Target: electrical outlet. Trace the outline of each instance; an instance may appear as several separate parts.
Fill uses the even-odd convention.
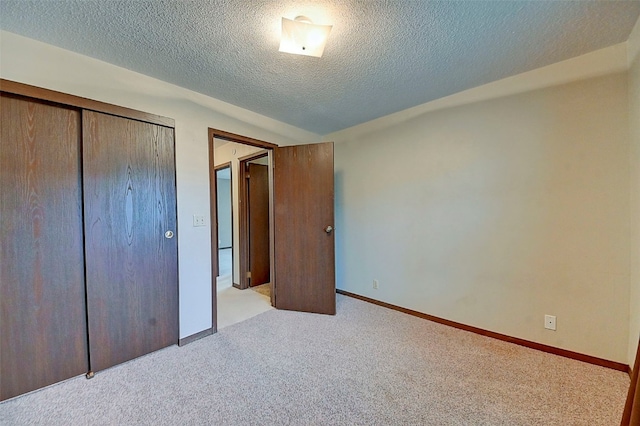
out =
[[[373,282],[373,289],[376,289],[377,290],[379,286],[379,284],[378,280],[374,279]]]
[[[556,316],[550,315],[546,315],[544,316],[545,322],[545,326],[544,324],[545,329],[547,329],[555,331],[556,329]]]
[[[205,226],[205,216],[203,215],[193,215],[193,226],[196,227],[201,227]]]

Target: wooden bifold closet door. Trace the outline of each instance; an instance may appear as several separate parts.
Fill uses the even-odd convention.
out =
[[[0,401],[86,372],[88,367],[87,333],[85,299],[81,180],[81,119],[79,110],[3,94],[0,98],[1,133],[0,146],[0,213],[1,231],[0,256]]]
[[[175,194],[174,143],[173,129],[153,124],[90,111],[83,111],[83,146],[86,276],[89,329],[90,363],[92,370],[101,370],[176,343],[178,339],[178,312],[176,215]]]

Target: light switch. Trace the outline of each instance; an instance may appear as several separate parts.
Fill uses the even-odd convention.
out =
[[[205,216],[203,215],[193,215],[193,226],[196,227],[201,227],[206,226],[205,223]]]

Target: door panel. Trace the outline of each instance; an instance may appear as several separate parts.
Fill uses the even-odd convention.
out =
[[[176,343],[178,335],[177,238],[165,238],[165,231],[176,232],[174,141],[173,129],[151,124],[89,111],[83,111],[83,137],[86,267],[91,370],[100,370]]]
[[[269,194],[268,167],[264,165],[249,163],[249,207],[248,211],[249,221],[249,260],[251,275],[251,287],[270,282],[270,253],[269,230]]]
[[[87,372],[88,364],[82,228],[80,146],[80,112],[73,109],[2,95],[0,99],[1,129],[0,158],[0,213],[1,217],[0,270],[0,401]]]
[[[335,314],[335,273],[334,240],[333,232],[324,232],[327,226],[334,227],[333,142],[318,144],[274,148],[274,180],[275,298],[276,308],[328,314]]]

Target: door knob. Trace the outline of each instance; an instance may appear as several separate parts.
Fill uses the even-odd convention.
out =
[[[174,234],[171,230],[165,232],[165,238],[169,239],[173,238]]]
[[[333,230],[332,226],[328,226],[323,230],[328,234],[330,234]]]

